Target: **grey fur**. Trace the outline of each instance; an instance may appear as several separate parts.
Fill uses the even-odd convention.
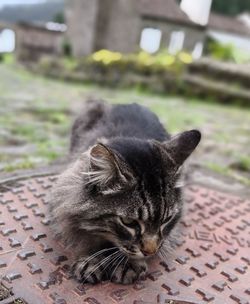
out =
[[[50,211],[53,229],[63,242],[73,250],[75,257],[73,271],[78,280],[82,282],[96,283],[105,280],[126,284],[131,283],[147,272],[146,258],[160,252],[163,257],[171,246],[171,236],[172,230],[179,219],[182,211],[182,191],[178,182],[180,178],[182,164],[193,151],[200,141],[200,131],[188,131],[172,137],[167,133],[155,115],[144,107],[135,104],[111,106],[101,101],[90,100],[87,104],[84,112],[77,118],[72,129],[71,150],[72,163],[69,167],[59,178],[50,195]]]

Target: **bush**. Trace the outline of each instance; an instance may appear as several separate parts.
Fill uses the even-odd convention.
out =
[[[215,59],[225,61],[235,61],[234,46],[230,44],[224,45],[221,44],[215,41],[210,41],[209,43],[208,41],[207,51],[208,55]]]
[[[37,67],[37,71],[51,77],[58,77],[62,79],[79,82],[88,81],[92,81],[104,85],[125,87],[138,86],[141,88],[151,88],[156,91],[163,92],[166,90],[174,92],[180,88],[182,84],[181,77],[185,71],[187,65],[192,62],[192,56],[185,52],[181,52],[174,56],[166,52],[161,52],[156,55],[152,55],[145,52],[141,52],[132,54],[123,54],[106,50],[100,50],[87,57],[79,59],[70,57],[54,58],[45,57],[41,59]]]
[[[38,68],[41,73],[47,75],[45,74],[50,74],[51,71],[56,72],[60,75],[60,72],[64,70],[63,62],[62,60],[58,58],[54,58],[49,56],[43,56],[39,61]]]
[[[56,14],[53,19],[53,22],[61,24],[65,24],[65,17],[63,12],[60,12]]]
[[[72,55],[72,47],[69,41],[67,40],[69,39],[65,39],[63,42],[62,47],[63,55],[67,57],[71,57]]]
[[[163,73],[167,72],[179,74],[183,69],[188,64],[192,62],[192,56],[185,52],[181,52],[174,56],[166,52],[161,52],[156,55],[152,55],[148,53],[142,51],[136,54],[130,54],[126,55],[118,52],[114,52],[106,50],[101,50],[88,57],[85,63],[89,66],[95,67],[100,69],[104,71],[116,68],[115,69],[121,72],[128,71],[133,71],[133,72],[146,75],[151,74]]]
[[[2,62],[6,64],[11,65],[15,62],[15,57],[13,53],[0,53],[0,62]]]

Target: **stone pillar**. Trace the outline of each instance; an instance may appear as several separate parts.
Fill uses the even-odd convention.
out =
[[[140,16],[138,12],[137,4],[137,0],[112,0],[113,4],[110,10],[109,15],[109,21],[106,30],[106,38],[104,42],[104,47],[111,50],[120,52],[125,53],[134,52],[139,49],[140,31]]]
[[[77,57],[88,55],[92,53],[95,49],[96,29],[97,20],[99,4],[99,0],[66,0],[66,21],[68,28],[67,35],[72,47],[73,55]]]
[[[136,0],[67,0],[66,11],[66,20],[68,28],[68,38],[71,43],[73,50],[73,54],[77,57],[91,54],[95,51],[106,48],[113,51],[119,51],[125,53],[136,51],[139,47],[140,31],[140,20]]]

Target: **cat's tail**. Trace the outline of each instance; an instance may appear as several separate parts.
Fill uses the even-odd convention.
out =
[[[96,127],[96,126],[104,116],[107,111],[109,107],[109,106],[104,100],[88,99],[84,104],[83,110],[80,113],[73,124],[71,134],[70,149],[70,153],[72,154],[76,152],[82,144],[81,140],[84,136],[85,135]]]

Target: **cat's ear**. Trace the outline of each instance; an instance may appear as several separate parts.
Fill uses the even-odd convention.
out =
[[[201,134],[199,131],[195,130],[190,130],[192,131],[187,131],[179,134],[173,137],[168,141],[167,140],[164,144],[164,148],[169,158],[172,162],[175,168],[176,167],[177,168],[181,166],[184,162],[191,154],[195,149],[199,143],[201,139]]]
[[[98,143],[90,149],[89,155],[90,159],[90,166],[88,174],[89,184],[96,185],[100,188],[103,193],[106,194],[118,191],[125,187],[129,183],[132,176],[126,169],[125,165],[118,155],[108,147],[102,143]]]

